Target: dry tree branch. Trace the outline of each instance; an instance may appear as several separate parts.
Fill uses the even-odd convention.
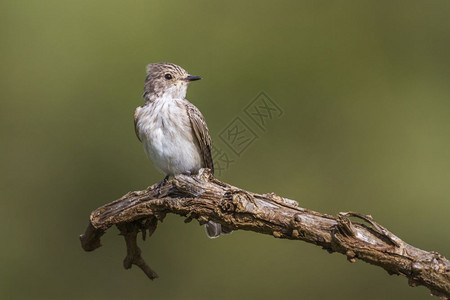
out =
[[[238,188],[218,180],[211,175],[208,169],[202,169],[197,176],[178,175],[163,186],[159,195],[155,184],[142,191],[130,192],[119,199],[97,209],[91,213],[89,225],[85,233],[80,236],[82,246],[85,251],[92,251],[101,246],[100,238],[109,227],[116,225],[125,239],[127,247],[127,255],[124,261],[124,266],[127,270],[134,264],[143,270],[151,280],[159,277],[145,262],[141,256],[141,251],[136,243],[137,233],[142,232],[144,240],[148,231],[149,237],[155,231],[158,221],[162,221],[167,213],[173,213],[186,217],[185,223],[196,218],[201,225],[211,220],[233,230],[247,230],[272,235],[277,238],[301,240],[318,245],[330,252],[338,252],[346,255],[350,262],[360,259],[371,264],[383,267],[388,273],[407,276],[410,286],[425,285],[435,297],[450,298],[450,262],[443,256],[435,252],[428,252],[409,245],[374,221],[372,217],[352,212],[340,213],[335,217],[299,207],[297,202],[272,194],[256,194]],[[349,216],[364,221],[360,222],[350,221]]]

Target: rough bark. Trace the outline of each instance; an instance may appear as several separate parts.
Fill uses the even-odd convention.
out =
[[[352,212],[339,213],[337,217],[320,213],[299,207],[296,201],[290,200],[274,194],[257,194],[243,190],[220,181],[213,177],[207,169],[202,169],[198,175],[194,176],[177,175],[159,190],[155,184],[142,191],[129,192],[121,198],[97,209],[91,213],[89,225],[85,233],[80,236],[82,246],[85,251],[92,251],[101,246],[100,238],[109,227],[116,225],[125,239],[127,247],[127,255],[124,261],[124,266],[127,270],[134,264],[143,270],[151,280],[159,277],[145,262],[141,256],[141,252],[136,242],[137,234],[141,231],[144,239],[155,231],[158,221],[162,221],[167,213],[173,213],[186,217],[185,222],[197,219],[201,225],[211,220],[233,230],[247,230],[272,235],[277,238],[305,241],[320,246],[330,252],[338,252],[344,254],[351,263],[358,259],[383,268],[390,274],[406,275],[411,286],[424,285],[436,296],[443,298],[450,298],[450,262],[438,252],[428,252],[411,246],[374,221],[371,216]],[[353,217],[360,222],[353,221],[348,217]]]

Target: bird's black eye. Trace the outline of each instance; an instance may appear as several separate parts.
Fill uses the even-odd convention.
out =
[[[164,78],[168,80],[172,79],[172,75],[171,74],[167,74],[163,77],[166,77]]]

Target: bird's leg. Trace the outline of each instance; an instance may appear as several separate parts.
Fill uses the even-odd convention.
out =
[[[167,182],[169,178],[169,175],[166,175],[162,181],[158,183],[157,188],[157,192],[158,198],[161,194],[161,189]]]

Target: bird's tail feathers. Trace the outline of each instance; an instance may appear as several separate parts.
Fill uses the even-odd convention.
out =
[[[231,234],[232,232],[233,231],[229,229],[224,227],[220,224],[216,223],[212,221],[207,221],[209,222],[205,224],[205,228],[207,236],[212,239],[220,236],[220,234]]]

